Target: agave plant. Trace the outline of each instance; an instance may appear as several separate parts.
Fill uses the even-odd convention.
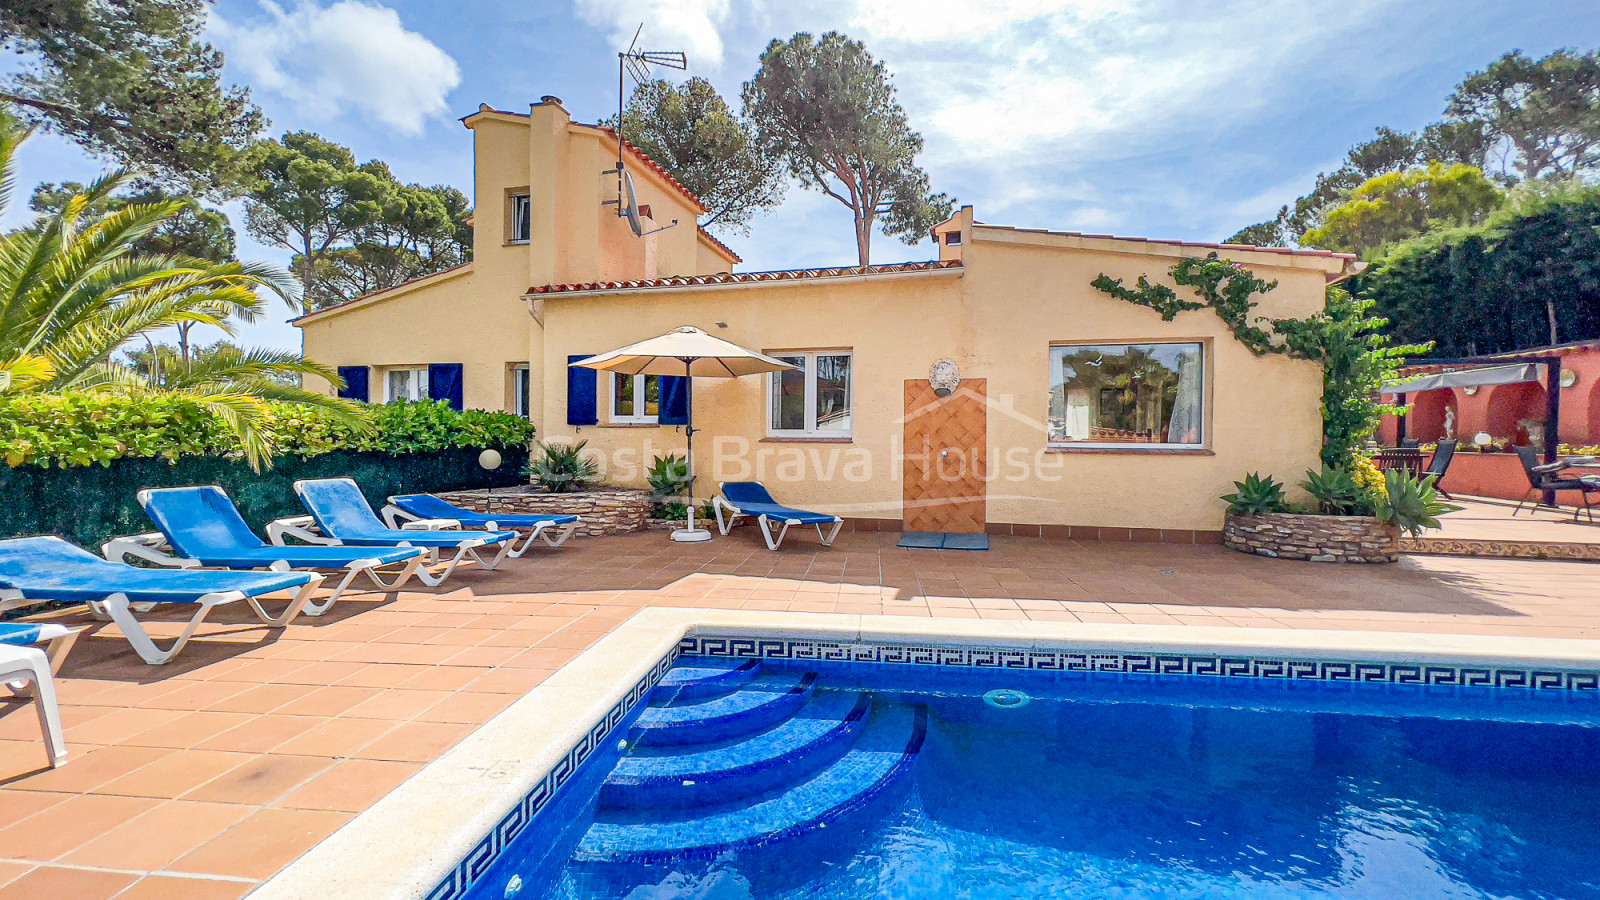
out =
[[[598,463],[592,458],[582,456],[587,440],[571,444],[539,442],[540,456],[529,461],[528,475],[552,493],[567,493],[579,491],[598,476]]]
[[[1269,475],[1264,478],[1256,473],[1249,473],[1244,480],[1234,482],[1236,491],[1221,497],[1228,505],[1230,514],[1251,516],[1285,511],[1287,507],[1283,485]]]
[[[265,311],[262,289],[296,303],[289,274],[267,265],[138,253],[136,242],[184,209],[181,201],[131,204],[95,217],[87,213],[132,179],[126,171],[106,175],[66,201],[59,212],[40,217],[32,226],[0,235],[0,391],[104,391],[181,393],[212,411],[235,431],[253,466],[268,458],[272,449],[264,424],[267,398],[315,404],[358,423],[366,414],[354,404],[300,390],[272,376],[316,374],[337,382],[336,374],[322,366],[270,351],[242,351],[221,355],[187,371],[156,378],[115,361],[114,354],[125,345],[159,329],[205,324],[232,334],[235,318],[251,319]],[[0,111],[0,214],[10,202],[14,186],[13,159],[29,132]]]
[[[1426,475],[1419,478],[1405,470],[1396,468],[1384,471],[1386,490],[1379,498],[1376,513],[1377,518],[1384,523],[1392,524],[1414,537],[1419,535],[1426,529],[1437,529],[1441,527],[1437,516],[1462,508],[1439,500],[1436,490],[1433,486],[1434,476]]]

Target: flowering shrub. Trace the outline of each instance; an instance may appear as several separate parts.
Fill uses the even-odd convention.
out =
[[[70,394],[22,394],[0,398],[0,452],[9,466],[33,465],[67,467],[108,464],[123,458],[162,458],[171,461],[188,456],[243,456],[237,438],[212,411],[180,395],[127,395],[94,393]],[[310,457],[342,450],[382,452],[397,456],[460,448],[526,449],[535,435],[532,424],[514,415],[477,410],[455,411],[441,400],[372,405],[366,425],[351,425],[310,406],[271,403],[270,423],[266,429],[273,456]]]

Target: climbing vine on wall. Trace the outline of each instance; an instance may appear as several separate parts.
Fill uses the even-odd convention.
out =
[[[1172,321],[1179,312],[1198,310],[1210,306],[1228,327],[1238,341],[1258,356],[1271,352],[1284,353],[1284,348],[1274,345],[1272,333],[1257,326],[1250,318],[1256,304],[1251,298],[1275,289],[1279,282],[1261,280],[1241,265],[1220,258],[1215,251],[1204,258],[1185,258],[1172,267],[1170,274],[1176,285],[1194,288],[1200,296],[1200,301],[1182,299],[1173,288],[1151,283],[1143,274],[1137,279],[1135,289],[1124,287],[1122,280],[1101,274],[1091,283],[1093,287],[1120,299],[1155,310],[1166,321]],[[1264,317],[1256,317],[1256,322],[1265,321]]]
[[[1346,467],[1357,446],[1374,432],[1382,415],[1401,411],[1379,401],[1379,389],[1385,381],[1392,380],[1406,357],[1424,355],[1432,344],[1392,345],[1384,332],[1389,320],[1373,314],[1373,300],[1355,297],[1335,285],[1327,289],[1324,310],[1306,319],[1269,319],[1252,315],[1257,303],[1251,298],[1277,288],[1277,281],[1263,281],[1241,265],[1222,259],[1214,251],[1205,258],[1184,258],[1169,271],[1175,284],[1195,289],[1200,300],[1184,300],[1173,288],[1152,283],[1142,274],[1133,289],[1102,273],[1091,286],[1119,299],[1155,310],[1168,322],[1181,312],[1211,307],[1240,342],[1258,357],[1271,353],[1317,362],[1323,368],[1323,460],[1328,466]]]

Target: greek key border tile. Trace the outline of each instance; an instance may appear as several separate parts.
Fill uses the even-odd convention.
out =
[[[687,637],[679,645],[681,655],[902,664],[935,667],[1279,679],[1405,684],[1436,686],[1520,688],[1538,690],[1600,691],[1600,672],[1593,671],[1494,667],[1490,666],[1311,660],[1261,657],[1106,651],[1011,649],[843,641],[771,639],[704,635]]]
[[[587,732],[516,806],[466,856],[447,877],[441,880],[426,896],[427,900],[458,900],[498,859],[505,850],[528,826],[556,793],[594,752],[605,745],[606,738],[649,693],[681,654],[680,650],[675,649],[662,658]]]
[[[680,655],[813,661],[900,664],[935,667],[1211,677],[1230,677],[1405,684],[1433,686],[1518,688],[1536,690],[1600,691],[1600,672],[1374,662],[1311,660],[1259,657],[1105,651],[1016,649],[887,643],[698,635],[684,638],[674,651],[662,657],[587,733],[427,896],[427,900],[460,900],[562,787],[660,680]]]

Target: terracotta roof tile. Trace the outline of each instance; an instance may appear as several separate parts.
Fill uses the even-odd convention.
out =
[[[528,294],[545,294],[607,291],[665,287],[681,287],[728,284],[752,284],[838,277],[861,276],[928,271],[944,269],[959,269],[962,265],[960,260],[948,260],[887,265],[801,269],[743,273],[722,273],[705,275],[677,276],[656,279],[543,285],[529,288]]]
[[[743,261],[739,255],[725,244],[709,233],[702,227],[696,226],[700,237],[725,252],[728,256],[732,257],[733,262],[738,263]]]
[[[652,159],[631,142],[623,138],[621,142],[623,146],[695,205],[700,213],[709,211],[703,202],[678,181],[659,163]],[[617,133],[613,128],[597,125],[581,125],[581,127],[592,128],[608,135],[614,140],[618,138]]]

